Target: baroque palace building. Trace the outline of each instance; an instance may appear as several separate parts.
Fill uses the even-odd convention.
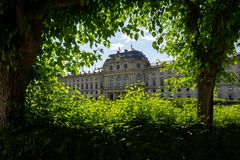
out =
[[[85,73],[81,73],[76,76],[69,75],[65,77],[59,77],[59,80],[63,82],[67,85],[71,87],[79,90],[85,96],[89,96],[95,98],[101,95],[108,99],[116,99],[119,95],[124,94],[127,86],[139,86],[144,87],[145,91],[151,93],[160,93],[161,96],[172,97],[171,90],[166,90],[165,88],[168,84],[164,80],[173,76],[177,77],[181,77],[181,75],[177,75],[173,72],[169,71],[160,72],[161,65],[155,64],[151,64],[145,55],[140,51],[131,48],[130,50],[118,51],[114,54],[109,55],[109,58],[105,62],[101,68],[92,72]],[[218,93],[218,98],[231,99],[240,99],[240,87],[239,83],[227,83],[219,82],[216,86]],[[188,88],[180,88],[174,95],[175,98],[184,97],[197,97],[197,90],[191,90]],[[237,74],[239,80],[240,78],[240,64],[233,66],[229,67],[229,71]]]

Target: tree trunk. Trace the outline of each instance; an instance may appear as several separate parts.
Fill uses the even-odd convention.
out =
[[[10,93],[9,77],[9,73],[6,69],[1,67],[0,72],[0,129],[4,127],[6,125],[7,121],[8,113],[7,109],[7,104]]]
[[[20,46],[15,54],[20,56],[13,56],[9,57],[6,63],[0,65],[0,129],[4,127],[9,120],[11,115],[10,110],[11,112],[11,105],[13,104],[21,107],[24,105],[26,88],[29,83],[30,79],[29,75],[32,70],[33,65],[36,59],[38,50],[39,50],[41,37],[42,26],[42,22],[43,16],[39,15],[33,15],[31,18],[30,29],[25,34]],[[9,62],[14,62],[15,66],[14,66]],[[16,119],[15,117],[11,119]],[[16,68],[14,71],[14,67]]]
[[[201,80],[198,85],[198,110],[199,108],[198,114],[200,118],[204,125],[211,127],[213,122],[213,93],[215,85],[215,67],[211,65],[209,70],[207,72],[206,70],[202,72],[199,79]]]
[[[36,1],[30,3],[30,2],[22,0],[18,0],[15,2],[15,12],[16,14],[14,18],[14,11],[12,11],[10,15],[6,14],[7,17],[3,18],[10,21],[8,22],[3,22],[14,28],[15,26],[17,33],[15,40],[21,40],[21,45],[16,47],[16,55],[12,55],[8,54],[8,61],[4,62],[4,64],[0,62],[0,129],[4,127],[7,122],[8,122],[10,114],[10,108],[11,104],[22,106],[25,100],[25,94],[26,88],[29,83],[29,74],[36,59],[38,50],[39,50],[42,30],[42,26],[43,16],[47,10],[51,9],[60,8],[64,8],[76,5],[79,5],[79,1],[58,0],[56,1],[46,1],[46,3],[40,3]],[[27,7],[28,11],[24,11]],[[15,66],[12,65],[14,61]],[[32,6],[32,8],[28,6]],[[17,68],[16,70],[13,68]]]

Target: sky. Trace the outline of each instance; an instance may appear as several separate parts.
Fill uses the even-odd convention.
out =
[[[172,58],[167,56],[168,55],[160,53],[153,49],[152,44],[152,43],[155,39],[152,35],[145,30],[144,33],[144,38],[142,35],[137,41],[120,32],[116,33],[116,36],[109,39],[111,43],[110,49],[100,45],[99,47],[101,47],[104,51],[104,53],[102,55],[102,60],[97,62],[90,68],[83,68],[84,71],[92,71],[97,68],[99,68],[103,66],[103,64],[110,54],[115,54],[120,47],[120,50],[129,49],[131,49],[131,46],[136,50],[142,51],[148,59],[150,63],[154,63],[158,60],[163,61],[167,61],[172,60]],[[81,48],[87,51],[90,51],[90,49],[88,45],[86,45]],[[240,47],[236,47],[237,52],[240,52]]]
[[[94,66],[89,69],[85,68],[84,70],[89,70],[91,71],[95,69],[93,68],[99,68],[103,66],[103,64],[110,54],[115,54],[119,49],[120,47],[120,50],[129,49],[131,49],[131,46],[136,50],[142,51],[148,59],[150,63],[155,63],[158,59],[161,61],[165,61],[172,60],[172,58],[167,56],[166,54],[162,54],[158,52],[152,48],[152,43],[155,39],[154,37],[145,30],[144,34],[144,38],[143,36],[139,37],[138,41],[135,40],[120,32],[116,33],[115,37],[110,38],[111,45],[110,48],[108,48],[101,46],[99,46],[103,48],[104,52],[102,55],[102,60],[98,62],[95,63]],[[83,49],[86,50],[90,50],[89,46],[85,45],[87,46],[83,46]]]

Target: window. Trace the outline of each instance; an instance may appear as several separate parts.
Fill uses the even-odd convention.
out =
[[[160,85],[163,86],[164,86],[164,80],[162,79],[160,79]]]
[[[109,66],[109,70],[112,71],[113,70],[113,66],[111,66],[113,65]]]
[[[153,86],[156,86],[156,79],[154,77],[153,81],[152,85],[153,83]]]
[[[96,83],[95,86],[96,90],[98,87],[98,83]]]
[[[120,65],[117,65],[116,68],[118,71],[120,69]]]
[[[141,64],[139,63],[137,63],[136,66],[136,68],[139,68],[137,69],[141,68]]]
[[[233,87],[229,86],[231,87],[228,87],[228,90],[231,91],[233,90]]]
[[[93,89],[93,86],[91,82],[90,87],[90,89]]]
[[[117,88],[120,88],[121,86],[121,77],[119,76],[117,76]]]
[[[149,85],[148,78],[145,83],[146,87],[147,86]]]
[[[86,89],[88,89],[88,84],[86,84]]]
[[[112,88],[113,88],[114,84],[114,79],[112,77],[109,81],[109,87]]]
[[[124,76],[124,84],[127,85],[128,85],[128,76]]]
[[[124,64],[124,69],[127,69],[128,67],[128,65],[126,64]]]
[[[81,87],[82,91],[84,87],[83,88],[84,84],[82,84]]]
[[[136,81],[139,82],[141,82],[142,78],[142,75],[139,73],[137,73],[136,77]]]

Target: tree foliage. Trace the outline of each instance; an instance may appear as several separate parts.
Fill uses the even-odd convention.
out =
[[[43,16],[43,20],[42,24],[43,26],[41,35],[42,39],[39,52],[38,61],[39,64],[44,62],[44,66],[48,65],[58,71],[66,70],[71,71],[76,73],[78,69],[84,65],[90,66],[96,60],[100,59],[99,51],[99,49],[97,49],[92,52],[86,52],[81,49],[81,45],[88,44],[92,47],[98,47],[99,43],[109,48],[110,44],[108,38],[114,35],[124,24],[131,9],[135,7],[136,4],[125,1],[100,1],[102,0],[82,1],[46,1],[42,0],[34,1],[29,0],[23,2],[24,15],[20,15],[22,23],[25,23],[20,27],[17,23],[13,15],[16,14],[15,8],[17,4],[15,1],[2,1],[1,6],[2,6],[1,13],[1,23],[1,31],[1,52],[2,60],[7,59],[4,57],[12,55],[13,56],[22,56],[16,51],[20,44],[21,46],[21,41],[26,35],[29,29],[31,21],[30,20],[34,14],[41,16]],[[12,16],[13,19],[8,19]],[[18,32],[24,32],[21,34]]]
[[[195,83],[198,90],[198,97],[200,112],[200,116],[203,116],[203,121],[207,124],[212,124],[213,91],[216,81],[222,77],[226,77],[227,73],[227,66],[236,64],[240,61],[235,56],[235,48],[234,44],[239,38],[240,22],[238,18],[240,14],[239,1],[210,0],[206,1],[195,1],[189,0],[185,1],[154,1],[149,5],[146,3],[145,9],[148,14],[143,11],[138,12],[146,19],[145,23],[135,22],[139,25],[145,26],[157,40],[151,46],[162,53],[166,53],[174,58],[174,61],[165,67],[166,70],[174,70],[175,72],[185,74],[181,81],[177,78],[171,82],[176,86],[177,82],[180,82],[181,87],[186,84],[192,85],[192,87]]]
[[[94,0],[21,0],[17,1],[13,0],[2,0],[0,3],[0,41],[2,42],[0,46],[0,55],[1,59],[0,68],[0,94],[2,97],[0,100],[0,129],[6,123],[11,111],[11,104],[23,105],[27,86],[30,80],[37,76],[63,74],[69,71],[76,74],[83,65],[89,66],[102,57],[98,53],[102,50],[98,48],[99,43],[109,47],[110,43],[108,38],[114,35],[125,23],[129,14],[132,10],[137,8],[137,2],[124,0],[118,1]],[[92,52],[86,52],[82,50],[80,45],[88,44],[96,49]],[[36,72],[32,71],[33,65]],[[38,59],[36,64],[36,59]]]
[[[17,1],[13,0],[0,0],[0,42],[1,40],[0,48],[1,52],[0,77],[1,84],[8,87],[3,87],[0,94],[4,95],[0,102],[0,111],[2,114],[0,127],[4,125],[8,114],[6,109],[10,102],[19,103],[23,104],[26,87],[30,80],[29,75],[38,56],[38,60],[35,66],[40,77],[47,72],[48,75],[55,75],[60,72],[63,76],[66,71],[76,73],[84,65],[89,65],[100,58],[98,44],[102,44],[109,47],[110,43],[108,38],[114,36],[115,32],[120,31],[137,40],[144,32],[140,27],[146,27],[157,40],[153,43],[153,47],[158,50],[174,57],[175,61],[170,66],[176,71],[184,74],[189,83],[197,82],[197,86],[199,91],[199,106],[203,115],[210,118],[209,123],[211,123],[212,118],[213,90],[217,77],[225,73],[226,67],[232,59],[228,58],[235,52],[233,43],[236,42],[239,36],[239,1],[229,0],[231,1],[219,0],[197,1],[188,0],[186,1],[146,1],[140,0],[136,1],[130,0],[109,1],[105,0],[23,0]],[[81,50],[81,46],[88,43],[92,47],[98,48],[92,53]]]

